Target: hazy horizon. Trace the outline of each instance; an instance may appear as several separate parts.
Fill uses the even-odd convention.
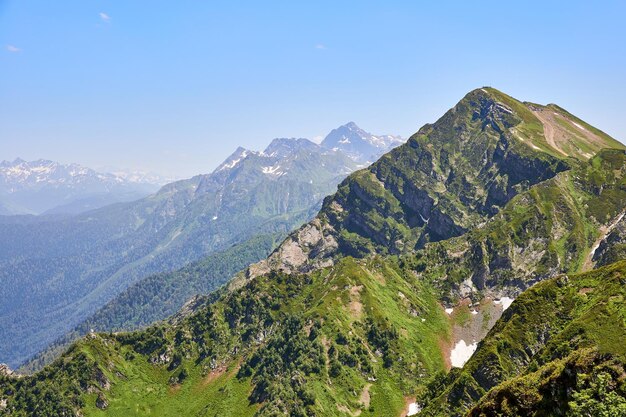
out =
[[[426,5],[400,1],[382,5],[366,2],[299,4],[169,4],[159,7],[147,2],[24,2],[0,0],[0,68],[2,160],[42,158],[96,168],[105,167],[152,172],[169,177],[184,178],[211,171],[239,146],[260,151],[275,137],[303,137],[315,140],[351,120],[373,134],[392,134],[407,137],[442,114],[471,90],[488,84],[521,100],[557,104],[621,141],[626,139],[626,122],[621,105],[626,94],[626,30],[620,21],[626,9],[621,2],[550,4],[529,1],[523,7],[495,2],[476,4],[449,1]],[[525,29],[528,21],[533,21],[533,31]]]

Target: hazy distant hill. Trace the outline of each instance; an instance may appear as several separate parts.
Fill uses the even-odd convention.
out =
[[[107,173],[101,173],[77,164],[66,165],[47,160],[25,161],[19,158],[11,162],[7,161],[0,162],[0,215],[19,214],[64,213],[75,214],[119,202],[136,200],[154,192],[160,187],[159,183],[153,182],[146,178],[128,177]]]

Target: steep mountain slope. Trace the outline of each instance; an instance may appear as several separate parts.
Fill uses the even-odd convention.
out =
[[[226,295],[218,302],[202,308],[176,324],[153,327],[142,333],[118,335],[93,335],[77,344],[60,359],[34,377],[3,381],[3,392],[15,393],[7,397],[8,410],[37,407],[41,415],[74,409],[82,404],[84,415],[99,415],[97,403],[112,415],[142,415],[150,413],[161,415],[251,415],[258,411],[268,416],[280,410],[302,414],[314,409],[317,415],[342,415],[362,410],[363,415],[398,415],[404,407],[403,391],[412,392],[416,385],[410,377],[440,369],[444,366],[437,345],[440,332],[446,328],[446,320],[429,289],[411,281],[403,270],[379,260],[360,262],[345,258],[332,270],[317,272],[308,276],[276,274],[259,278],[246,287]],[[30,394],[34,388],[59,401],[37,405]],[[421,338],[409,337],[408,331],[420,328]],[[45,384],[48,379],[58,381],[55,385]],[[135,390],[147,393],[136,398]]]
[[[239,150],[212,173],[166,185],[156,194],[132,203],[114,205],[73,217],[17,217],[0,219],[0,294],[5,301],[0,308],[0,358],[14,367],[78,324],[116,295],[141,278],[156,272],[173,270],[216,251],[220,251],[260,234],[284,233],[312,218],[323,197],[335,189],[337,183],[357,166],[352,160],[341,153],[325,149],[308,141],[277,140],[263,152]],[[272,151],[280,143],[283,147],[282,154]]]
[[[483,225],[459,237],[427,245],[424,250],[405,257],[407,262],[411,262],[419,277],[431,281],[446,295],[446,302],[454,304],[459,299],[470,297],[476,302],[487,293],[514,296],[538,281],[562,273],[586,270],[589,266],[588,260],[595,258],[599,240],[622,219],[626,208],[626,153],[622,150],[607,150],[600,152],[592,159],[539,184],[513,198],[500,212]],[[608,242],[603,239],[606,249],[620,246],[618,242]]]
[[[340,184],[338,192],[325,200],[317,219],[292,236],[266,261],[250,269],[250,276],[277,268],[284,271],[302,271],[331,263],[333,256],[340,254],[360,257],[372,252],[398,254],[422,247],[429,241],[439,241],[460,235],[483,223],[518,193],[537,183],[548,179],[578,163],[574,156],[584,159],[578,152],[569,158],[551,146],[543,131],[556,130],[549,124],[543,125],[530,109],[545,108],[534,104],[520,102],[494,89],[482,88],[471,92],[434,124],[424,126],[403,145],[390,152],[368,168],[353,174]],[[607,147],[624,149],[623,145],[572,116],[566,116],[592,133],[584,149]],[[583,138],[576,136],[560,139],[563,149],[583,147]]]
[[[19,158],[11,162],[7,161],[0,162],[0,201],[5,208],[3,215],[12,214],[68,213],[73,214],[119,202],[136,200],[157,191],[159,187],[158,183],[106,173],[100,173],[77,164],[64,165],[50,160],[25,161]]]
[[[266,261],[252,266],[212,302],[197,305],[169,321],[135,333],[93,334],[72,346],[61,358],[35,376],[20,379],[5,377],[0,386],[11,414],[36,409],[43,415],[80,410],[83,415],[244,415],[393,416],[408,411],[408,403],[434,398],[452,362],[457,343],[470,333],[478,343],[504,309],[503,321],[511,317],[513,307],[506,309],[504,296],[515,297],[527,287],[562,271],[579,271],[595,261],[598,241],[609,254],[621,240],[607,238],[615,232],[626,205],[626,155],[623,148],[601,151],[590,160],[582,155],[563,156],[544,136],[545,127],[526,105],[491,89],[479,89],[471,93],[434,125],[425,126],[405,144],[370,167],[350,176],[333,196],[326,199],[318,217],[291,235]],[[571,311],[557,303],[549,291],[537,300],[563,309],[563,323]],[[599,305],[621,296],[613,285],[605,291]],[[519,335],[520,346],[529,346],[525,338],[537,335],[529,331]],[[595,343],[602,333],[589,333],[589,344]],[[490,334],[503,325],[500,320]],[[458,370],[448,376],[453,382]],[[619,310],[619,298],[612,300]],[[605,144],[615,144],[606,136]]]
[[[626,392],[623,385],[623,379],[626,372],[626,346],[623,342],[626,336],[626,309],[623,303],[626,279],[626,262],[620,262],[610,266],[579,275],[562,276],[540,283],[520,296],[479,346],[475,354],[462,370],[450,373],[444,381],[430,388],[435,397],[419,415],[462,415],[476,403],[469,415],[476,416],[509,415],[623,415],[626,410]],[[605,407],[605,414],[599,413]]]

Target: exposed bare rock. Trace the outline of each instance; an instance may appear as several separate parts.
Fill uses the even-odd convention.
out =
[[[108,391],[109,390],[111,386],[110,382],[103,372],[99,369],[101,368],[96,368],[96,372],[95,377],[97,382],[101,389]]]
[[[0,364],[0,376],[9,376],[13,375],[13,371],[5,364]]]
[[[202,295],[195,295],[186,302],[176,314],[169,319],[169,323],[175,324],[180,323],[184,319],[192,314],[207,303],[209,297]]]
[[[102,410],[104,410],[108,408],[108,402],[105,397],[101,394],[99,394],[97,399],[96,400],[96,407]]]
[[[288,273],[305,272],[314,269],[333,265],[332,257],[335,253],[338,247],[337,241],[333,234],[334,230],[330,225],[324,222],[318,217],[302,227],[287,238],[267,259],[249,267],[246,273],[246,278],[251,279],[271,271],[279,271]]]

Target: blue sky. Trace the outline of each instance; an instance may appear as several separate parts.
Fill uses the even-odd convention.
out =
[[[543,103],[555,102],[622,141],[626,141],[625,99],[626,95],[626,2],[540,1],[439,1],[435,2],[403,1],[263,1],[196,1],[0,0],[0,159],[45,158],[97,167],[107,166],[146,170],[183,177],[209,172],[238,146],[261,150],[273,137],[320,137],[339,124],[354,121],[369,132],[411,135],[423,124],[435,120],[470,90],[488,84],[520,99]]]

